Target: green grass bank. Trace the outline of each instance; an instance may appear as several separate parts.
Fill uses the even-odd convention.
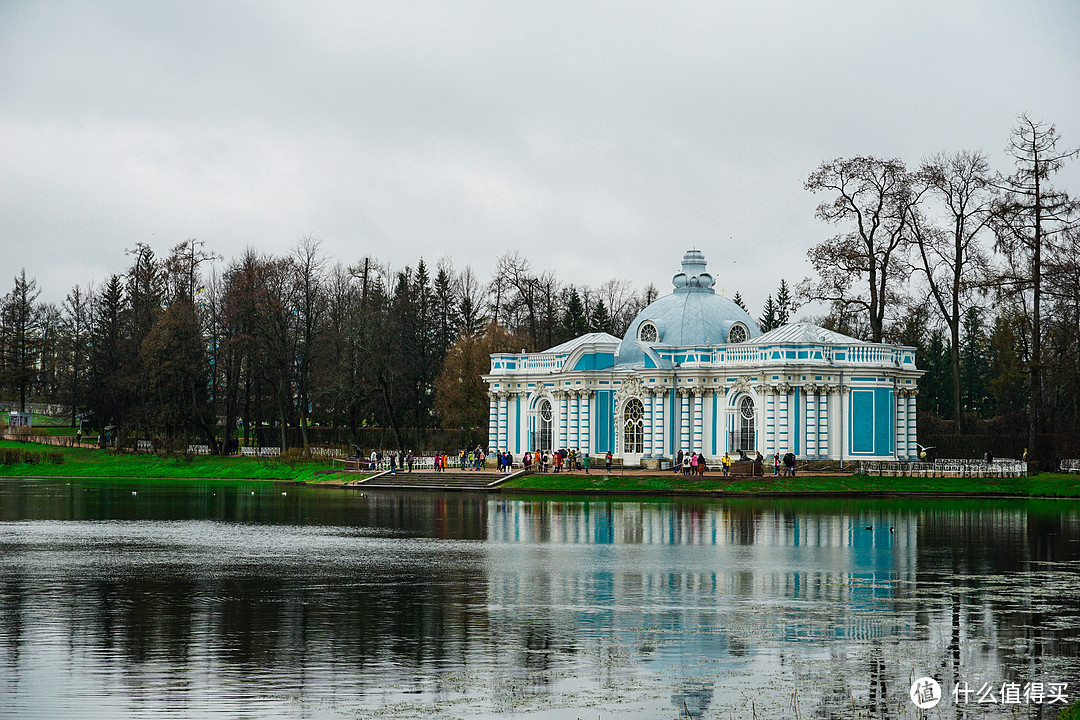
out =
[[[71,448],[4,440],[0,444],[0,448],[17,448],[41,456],[41,462],[21,462],[9,465],[0,464],[0,477],[78,477],[101,478],[188,479],[190,478],[279,480],[329,484],[358,479],[359,475],[342,473],[324,474],[333,467],[326,459],[292,458],[273,459],[267,458],[200,456],[165,458],[152,454],[118,454],[111,451],[85,448]],[[47,460],[46,454],[60,453],[63,461],[58,464]]]
[[[683,492],[720,493],[728,495],[781,494],[950,494],[1080,498],[1080,474],[1048,474],[1019,478],[936,478],[847,475],[829,476],[798,476],[794,478],[724,478],[720,476],[706,476],[702,478],[683,478],[678,476],[608,475],[601,473],[589,475],[534,475],[515,478],[501,485],[503,489],[510,490],[571,493],[575,492],[632,494],[643,493],[665,494]]]
[[[590,474],[555,474],[522,476],[501,484],[500,489],[513,492],[542,492],[633,495],[703,493],[739,496],[790,494],[830,495],[893,494],[968,495],[1080,498],[1080,474],[1045,474],[1021,478],[925,478],[847,475],[749,478],[725,478],[717,474],[700,477],[633,473],[607,475],[601,471]],[[120,454],[99,449],[59,447],[29,442],[0,441],[0,448],[17,448],[38,456],[40,461],[0,464],[0,477],[62,477],[166,479],[248,479],[302,482],[316,484],[339,484],[363,477],[357,474],[329,473],[333,465],[323,458],[262,458],[202,456],[162,457],[152,454]],[[63,457],[57,464],[56,453]]]

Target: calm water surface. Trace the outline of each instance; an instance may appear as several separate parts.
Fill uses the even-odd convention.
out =
[[[1057,705],[1001,704],[1001,683],[1067,683],[1072,700],[1080,695],[1080,503],[1051,501],[595,500],[317,489],[245,482],[199,482],[159,486],[130,482],[0,480],[0,718],[672,718],[921,718],[908,696],[913,678],[934,676],[947,696],[926,718],[1056,717]],[[965,683],[972,691],[991,683],[995,703],[954,703],[952,689]]]

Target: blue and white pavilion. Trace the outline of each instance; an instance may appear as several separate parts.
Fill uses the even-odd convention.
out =
[[[790,452],[803,459],[917,459],[916,430],[917,380],[924,372],[915,368],[915,348],[865,342],[806,323],[792,323],[763,334],[748,313],[731,300],[716,293],[702,252],[692,249],[683,256],[682,271],[673,277],[674,290],[639,312],[622,339],[603,333],[590,333],[539,353],[491,355],[491,372],[483,377],[489,387],[489,447],[520,455],[527,450],[569,448],[599,456],[610,450],[626,464],[653,466],[682,450],[702,452],[710,458],[740,449],[770,456]]]

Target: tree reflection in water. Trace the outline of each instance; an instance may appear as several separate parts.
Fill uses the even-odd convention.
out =
[[[874,717],[902,717],[912,672],[937,676],[947,691],[958,681],[1078,681],[1076,627],[1080,625],[1080,513],[1076,505],[1032,502],[856,500],[618,501],[463,494],[360,493],[297,488],[284,497],[271,486],[231,483],[136,487],[119,483],[9,483],[0,486],[0,715],[154,716],[164,709],[183,708],[186,717],[203,717],[239,709],[265,717],[338,714],[383,715],[566,717],[587,709],[621,717],[743,716],[751,700],[759,717],[788,717],[796,703],[804,716],[832,717],[855,710]],[[956,707],[941,705],[942,717],[956,717]]]

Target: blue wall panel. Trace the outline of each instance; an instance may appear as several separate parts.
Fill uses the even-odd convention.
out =
[[[893,444],[895,420],[893,416],[895,405],[892,398],[893,390],[878,387],[875,391],[875,419],[875,450],[878,455],[893,454]]]
[[[601,390],[596,392],[595,452],[601,454],[614,450],[613,441],[614,424],[613,419],[613,391],[607,390]]]
[[[575,365],[574,370],[597,370],[612,367],[614,364],[614,353],[590,353],[582,356]]]
[[[875,395],[874,390],[870,389],[861,390],[853,389],[850,393],[851,442],[850,447],[851,453],[873,454],[875,434],[874,427]]]

